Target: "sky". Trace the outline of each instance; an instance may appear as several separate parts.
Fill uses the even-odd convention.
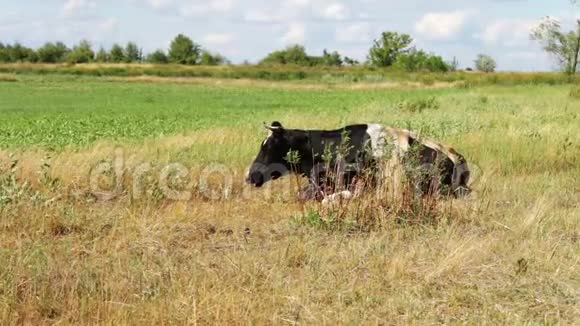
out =
[[[114,43],[136,42],[146,53],[158,49],[167,49],[172,38],[179,33],[187,35],[206,49],[221,53],[235,63],[245,61],[255,62],[270,52],[292,44],[303,44],[310,55],[321,54],[323,49],[336,50],[342,54],[364,61],[372,42],[384,31],[394,31],[411,34],[415,47],[439,54],[447,60],[457,57],[461,67],[470,67],[478,53],[489,54],[496,59],[499,70],[528,71],[542,71],[556,69],[555,61],[544,53],[536,43],[529,40],[529,30],[544,16],[558,17],[567,28],[572,28],[575,17],[580,17],[580,6],[573,7],[568,0],[408,0],[401,1],[389,0],[122,0],[22,0],[16,1],[0,0],[0,42],[8,43],[19,42],[27,46],[36,47],[48,41],[62,41],[70,46],[82,39],[88,39],[95,48],[103,47],[108,48]]]

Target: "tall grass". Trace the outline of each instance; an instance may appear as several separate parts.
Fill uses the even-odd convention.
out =
[[[568,76],[558,73],[522,73],[508,72],[488,73],[466,72],[433,73],[427,72],[411,73],[395,70],[363,66],[347,67],[307,67],[287,65],[280,66],[260,65],[197,66],[138,64],[80,64],[76,65],[62,64],[1,64],[0,73],[21,74],[55,74],[85,76],[104,76],[127,77],[145,76],[176,77],[188,78],[195,77],[201,78],[254,79],[274,81],[297,81],[302,80],[319,81],[329,83],[354,83],[363,82],[367,83],[386,82],[414,82],[429,86],[437,82],[452,83],[457,83],[462,86],[475,85],[543,85],[558,85],[578,82],[578,78]]]

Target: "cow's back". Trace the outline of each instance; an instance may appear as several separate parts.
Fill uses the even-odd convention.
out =
[[[379,124],[369,124],[367,132],[372,145],[373,156],[378,159],[387,157],[392,161],[389,165],[391,169],[398,169],[397,165],[403,164],[410,155],[417,155],[413,159],[417,160],[419,165],[426,166],[437,166],[441,174],[440,182],[449,187],[452,192],[457,195],[462,195],[469,191],[467,185],[469,181],[470,173],[468,165],[464,157],[453,148],[430,139],[421,137],[416,133],[406,129],[395,128],[383,126]]]

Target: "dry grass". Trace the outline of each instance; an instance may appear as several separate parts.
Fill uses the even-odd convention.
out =
[[[256,79],[248,79],[246,78],[234,79],[206,77],[171,77],[149,76],[139,76],[135,77],[108,77],[107,79],[113,81],[148,83],[168,83],[189,84],[208,85],[228,87],[251,87],[295,89],[308,90],[341,89],[361,90],[386,89],[403,89],[426,88],[436,89],[454,87],[458,85],[457,83],[445,82],[438,82],[428,85],[418,82],[402,81],[380,82],[337,83],[305,82],[291,82],[267,81]]]
[[[577,321],[579,212],[578,200],[564,198],[554,189],[535,199],[515,192],[512,187],[534,187],[538,180],[527,178],[522,180],[488,181],[478,186],[478,194],[471,199],[442,203],[454,214],[433,224],[410,226],[389,219],[374,231],[359,233],[324,231],[291,221],[305,209],[276,184],[271,199],[263,199],[261,191],[250,191],[246,198],[212,201],[195,195],[188,201],[142,200],[131,203],[128,195],[110,202],[97,202],[83,194],[50,192],[39,183],[33,187],[42,194],[17,201],[2,209],[2,259],[9,263],[1,267],[2,293],[0,316],[5,322],[31,324],[59,321],[69,324],[118,323],[140,324],[179,323],[360,323],[429,323],[470,322],[519,323],[537,321],[572,323]],[[108,149],[59,154],[54,160],[53,176],[62,180],[60,191],[84,178],[65,172],[75,165],[82,171],[90,162],[106,154]],[[23,153],[22,167],[29,166],[27,179],[38,179],[26,161],[39,159],[40,153]],[[181,140],[159,140],[158,149],[180,147]],[[147,145],[130,151],[143,154],[136,162],[156,150]],[[242,184],[236,179],[233,194],[242,193]],[[499,180],[496,174],[487,180]]]

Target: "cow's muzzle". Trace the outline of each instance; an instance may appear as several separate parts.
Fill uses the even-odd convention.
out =
[[[246,178],[246,182],[258,188],[263,186],[267,182],[271,180],[275,180],[287,174],[288,174],[288,169],[284,165],[280,164],[272,164],[268,166],[263,166],[251,169]]]
[[[262,172],[258,171],[253,171],[255,172],[250,172],[247,178],[246,177],[246,182],[258,188],[262,186],[265,182],[264,174]]]

